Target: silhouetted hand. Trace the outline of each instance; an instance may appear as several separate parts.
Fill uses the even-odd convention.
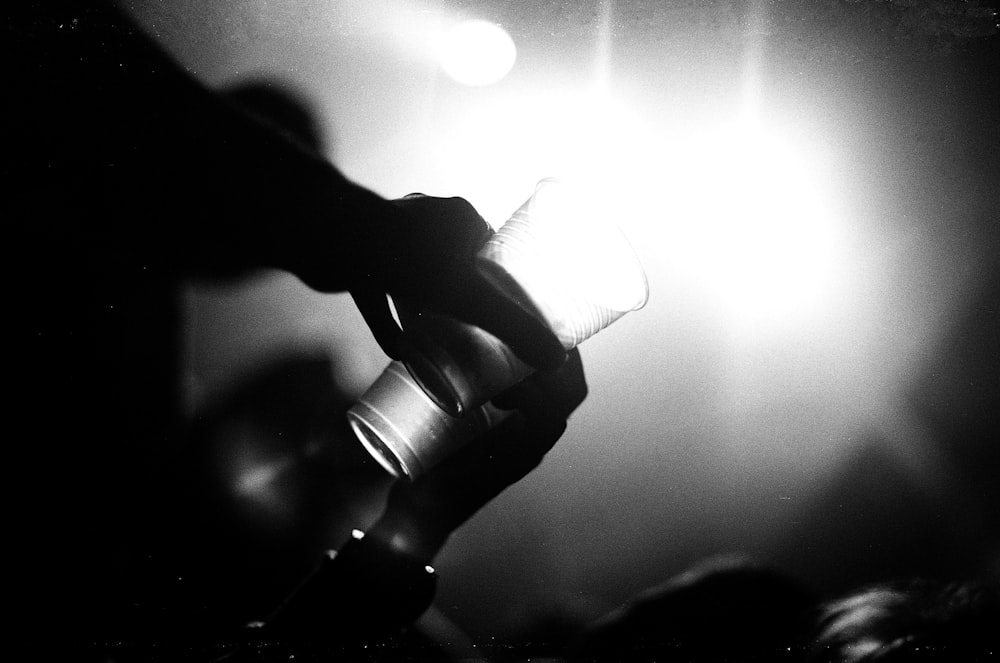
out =
[[[537,467],[565,430],[568,416],[585,400],[587,389],[579,350],[573,349],[558,370],[537,373],[495,399],[497,407],[517,410],[482,439],[475,441],[412,482],[400,481],[391,490],[384,515],[368,535],[394,541],[393,545],[409,549],[400,551],[422,559],[431,560],[453,531],[491,500]]]
[[[475,255],[494,231],[468,202],[461,198],[439,198],[412,194],[392,203],[400,216],[392,222],[390,232],[372,241],[377,245],[367,277],[355,281],[350,290],[367,323],[384,351],[394,359],[400,358],[398,345],[400,329],[389,312],[385,293],[390,294],[397,306],[413,311],[429,311],[446,314],[489,331],[503,341],[527,363],[538,369],[555,369],[565,360],[565,351],[553,332],[535,315],[529,302],[500,294],[475,269]]]
[[[314,574],[271,617],[265,626],[245,635],[248,642],[227,661],[287,660],[290,654],[316,654],[311,660],[332,660],[369,643],[383,643],[421,614],[432,601],[437,577],[428,565],[452,532],[497,495],[533,470],[564,432],[567,418],[586,397],[587,389],[579,353],[575,348],[558,370],[537,373],[497,398],[497,406],[517,410],[487,435],[471,444],[411,482],[402,479],[392,487],[383,516],[362,536],[356,536],[321,564]]]

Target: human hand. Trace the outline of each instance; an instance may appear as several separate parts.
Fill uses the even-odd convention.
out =
[[[333,556],[328,556],[314,574],[268,619],[267,624],[248,637],[249,647],[241,651],[251,661],[255,654],[274,653],[283,660],[295,652],[322,654],[347,651],[345,647],[383,641],[416,618],[431,603],[436,578],[427,564],[432,561],[451,533],[498,494],[533,470],[564,432],[567,418],[586,397],[587,389],[578,349],[573,349],[559,370],[536,373],[494,400],[497,407],[517,409],[496,428],[411,482],[401,479],[392,488],[382,517],[363,534],[357,534]]]
[[[494,400],[496,406],[515,411],[496,428],[411,482],[399,481],[392,488],[383,517],[367,534],[420,559],[431,560],[451,533],[504,490],[520,480],[537,467],[565,430],[568,417],[586,398],[587,388],[579,351],[573,348],[562,366],[556,370],[536,373]]]
[[[475,268],[475,255],[494,231],[467,201],[461,198],[440,198],[412,194],[392,203],[399,215],[387,236],[374,240],[379,244],[369,278],[359,280],[351,288],[351,293],[380,346],[391,358],[400,359],[399,341],[402,332],[391,314],[386,299],[387,292],[398,308],[414,312],[425,311],[445,314],[488,331],[505,343],[525,362],[538,369],[555,369],[566,359],[565,350],[550,328],[535,315],[531,302],[502,294],[482,277]]]

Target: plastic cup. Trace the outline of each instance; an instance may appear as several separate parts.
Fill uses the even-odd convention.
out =
[[[400,349],[409,372],[424,391],[438,406],[453,416],[461,417],[483,405],[491,398],[533,373],[533,368],[519,359],[508,346],[496,337],[480,328],[443,315],[424,313],[419,316],[404,321],[405,333],[401,341]]]
[[[643,307],[648,300],[648,286],[645,273],[632,247],[611,218],[615,211],[598,205],[587,192],[571,184],[555,179],[540,181],[534,193],[486,243],[477,256],[481,273],[503,292],[520,292],[527,296],[567,351],[592,336],[629,312]]]
[[[498,424],[509,412],[487,405],[469,411],[461,418],[450,415],[433,402],[411,376],[400,361],[391,362],[372,385],[348,411],[347,416],[350,426],[367,450],[388,472],[397,477],[415,478]]]
[[[477,267],[487,282],[502,294],[524,306],[551,329],[567,351],[628,313],[642,307],[649,297],[645,273],[632,247],[611,219],[614,212],[595,205],[586,192],[570,184],[552,178],[540,181],[534,193],[483,246],[477,256]],[[405,332],[401,349],[406,365],[418,383],[440,407],[457,417],[476,408],[534,372],[501,341],[480,328],[449,318],[424,312],[401,319]]]

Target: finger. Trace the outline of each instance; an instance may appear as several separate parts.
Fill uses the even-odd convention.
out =
[[[402,333],[392,314],[386,293],[382,289],[372,282],[364,281],[351,288],[350,292],[362,316],[382,350],[392,359],[400,359],[399,343]]]
[[[578,349],[574,348],[566,356],[566,361],[555,371],[542,371],[534,374],[495,398],[492,404],[503,409],[520,409],[533,419],[550,416],[565,419],[585,400],[588,392],[581,356]]]
[[[406,235],[426,256],[416,255],[416,259],[424,258],[469,259],[479,250],[493,232],[492,228],[467,200],[460,197],[440,198],[410,193],[407,197],[393,201],[394,205],[408,215]]]
[[[505,487],[518,481],[541,463],[544,457],[555,445],[567,428],[566,418],[551,413],[543,418],[525,416],[523,420],[519,422],[515,419],[508,427],[498,426],[494,435],[482,441],[490,463],[490,474],[496,477],[497,484]]]
[[[517,356],[536,369],[549,370],[559,366],[565,358],[565,349],[522,290],[512,281],[503,284],[502,291],[475,269],[475,256],[493,233],[492,228],[464,198],[438,198],[412,194],[393,203],[408,215],[409,232],[406,259],[410,267],[404,271],[414,278],[400,280],[393,284],[393,295],[399,299],[411,301],[415,306],[446,314],[484,329],[505,342]]]
[[[480,275],[474,275],[463,287],[461,300],[457,305],[464,320],[489,332],[507,344],[518,357],[536,369],[545,371],[557,368],[566,360],[566,350],[551,328],[544,321],[531,300],[518,288],[512,285],[502,292]]]
[[[402,482],[394,486],[390,499],[396,509],[404,509],[428,529],[452,531],[505,489],[520,480],[538,466],[564,432],[566,425],[564,420],[555,419],[529,424],[519,413],[506,420],[489,434],[465,448],[411,483]]]

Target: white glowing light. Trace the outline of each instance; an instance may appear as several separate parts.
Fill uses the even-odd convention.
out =
[[[735,326],[760,330],[807,324],[830,312],[836,304],[845,264],[840,234],[841,220],[834,205],[834,177],[825,166],[824,152],[810,136],[791,127],[772,128],[762,119],[749,116],[729,123],[657,123],[606,89],[579,90],[568,86],[553,85],[508,97],[497,93],[484,104],[440,116],[442,138],[435,146],[450,182],[467,195],[497,228],[506,220],[520,190],[549,175],[585,182],[584,204],[591,210],[603,210],[624,231],[645,266],[706,303],[730,318]],[[591,268],[583,273],[597,281],[597,271]]]
[[[440,48],[440,60],[442,68],[453,79],[462,84],[472,86],[482,86],[494,83],[503,78],[512,68],[516,59],[516,48],[512,38],[502,27],[484,20],[469,20],[459,24],[444,35]]]
[[[596,197],[620,209],[611,218],[631,238],[631,216],[620,208],[632,205],[637,181],[634,173],[641,173],[643,180],[652,179],[661,168],[665,156],[652,146],[651,128],[637,113],[600,90],[588,90],[546,81],[543,86],[517,90],[516,94],[505,94],[498,90],[486,100],[478,99],[437,116],[438,130],[433,148],[437,165],[451,186],[463,193],[496,229],[503,224],[533,185],[542,179],[553,176],[579,183],[587,190],[586,205],[593,206]]]
[[[830,291],[838,248],[833,215],[814,165],[778,136],[753,123],[740,123],[691,144],[683,151],[686,157],[683,171],[676,173],[678,181],[671,204],[672,258],[679,267],[727,306],[740,322],[754,324],[787,321],[816,308]]]

